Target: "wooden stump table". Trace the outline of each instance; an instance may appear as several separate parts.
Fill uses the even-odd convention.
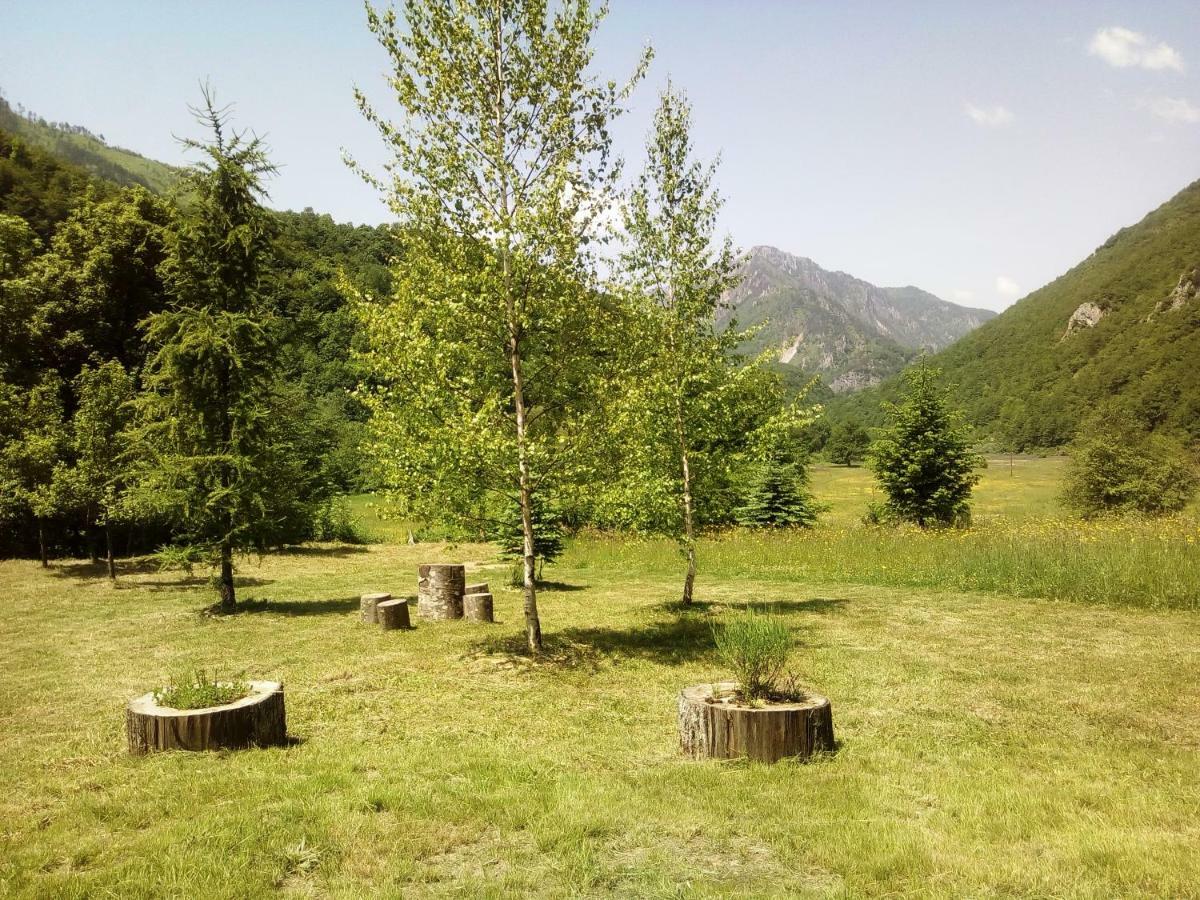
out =
[[[129,752],[136,754],[165,750],[183,750],[196,751],[280,745],[286,743],[287,736],[283,687],[279,682],[250,681],[250,695],[227,704],[199,709],[181,710],[159,706],[152,692],[130,701],[126,711],[126,726]]]
[[[756,708],[737,704],[732,700],[737,684],[730,682],[691,686],[680,693],[678,703],[680,748],[692,757],[727,759],[741,757],[772,763],[787,757],[804,759],[819,751],[830,751],[835,749],[831,707],[828,698],[811,693],[793,702],[772,702]]]
[[[419,566],[418,573],[418,614],[423,618],[435,620],[458,619],[463,618],[463,601],[465,581],[465,566],[455,564],[428,564]]]

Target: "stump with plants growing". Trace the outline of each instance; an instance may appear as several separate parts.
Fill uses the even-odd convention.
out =
[[[423,618],[435,620],[458,619],[463,618],[463,601],[465,582],[465,566],[458,564],[428,564],[419,566],[418,573],[418,614]]]
[[[681,750],[694,758],[728,759],[742,757],[771,764],[785,758],[805,759],[820,751],[831,751],[835,748],[831,704],[826,697],[798,687],[792,677],[786,690],[778,685],[794,644],[788,627],[779,617],[749,612],[734,616],[713,631],[719,656],[737,675],[737,680],[695,685],[682,690],[678,698],[678,725]]]
[[[196,751],[274,746],[287,743],[287,733],[283,687],[281,683],[269,681],[249,681],[244,684],[245,695],[226,703],[198,708],[176,708],[166,705],[159,692],[150,692],[129,702],[126,712],[126,729],[129,752],[136,754],[165,750],[183,750]]]

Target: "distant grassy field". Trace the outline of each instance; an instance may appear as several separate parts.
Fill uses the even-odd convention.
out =
[[[127,565],[116,588],[87,563],[0,561],[0,895],[17,897],[718,896],[1200,897],[1200,631],[1195,610],[1125,606],[1114,581],[1093,606],[961,587],[921,567],[935,564],[951,575],[952,547],[977,579],[986,541],[1012,534],[1013,548],[1051,543],[1052,506],[1021,520],[1021,508],[1053,501],[1053,461],[1029,461],[1047,484],[1028,478],[1006,490],[995,465],[979,493],[997,518],[962,537],[878,533],[855,524],[865,473],[819,470],[816,489],[841,507],[810,537],[737,534],[703,542],[697,608],[678,610],[679,556],[663,542],[587,538],[573,542],[540,597],[549,653],[538,663],[521,653],[519,594],[505,586],[507,569],[488,545],[403,544],[407,527],[389,526],[400,541],[361,547],[319,546],[242,561],[238,575],[246,610],[229,618],[200,613],[214,598],[208,585]],[[833,700],[839,751],[810,764],[697,763],[681,758],[675,747],[675,695],[681,686],[726,675],[711,648],[711,623],[743,603],[766,606],[787,619],[799,643],[793,666]],[[122,704],[189,662],[286,682],[292,747],[229,754],[126,756]],[[421,624],[413,632],[384,633],[358,622],[357,595],[368,590],[413,591],[418,562],[461,560],[496,590],[498,625]],[[1123,525],[1078,549],[1132,547],[1144,579],[1123,567],[1128,584],[1148,595],[1164,590],[1151,566],[1163,538]],[[872,585],[889,554],[913,585]]]

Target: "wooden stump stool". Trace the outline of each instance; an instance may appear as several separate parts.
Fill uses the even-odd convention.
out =
[[[489,588],[487,583],[467,584],[464,589],[464,596],[471,594],[484,594],[489,593]]]
[[[493,607],[493,595],[488,592],[465,593],[463,600],[464,614],[466,619],[473,622],[490,623],[494,622]]]
[[[464,565],[448,564],[429,564],[419,566],[418,575],[418,614],[423,618],[438,620],[463,618],[463,600],[465,581],[465,569]]]
[[[393,598],[390,593],[369,593],[361,595],[360,602],[360,609],[363,622],[373,624],[377,622],[377,608],[380,603],[389,601]]]
[[[678,702],[680,743],[683,751],[696,758],[721,758],[747,757],[753,760],[772,763],[786,757],[809,758],[814,752],[834,750],[834,739],[831,706],[827,698],[811,693],[794,702],[771,702],[756,708],[733,703],[733,693],[737,685],[731,682],[691,686],[680,693]]]
[[[391,599],[379,603],[376,608],[377,621],[383,630],[411,629],[407,599]]]
[[[278,682],[250,681],[250,695],[227,704],[199,709],[180,710],[159,706],[152,691],[129,702],[126,713],[126,726],[129,752],[136,754],[172,749],[197,751],[279,745],[287,742],[283,686]]]

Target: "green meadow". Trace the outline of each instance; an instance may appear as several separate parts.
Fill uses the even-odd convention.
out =
[[[978,490],[973,529],[926,534],[860,525],[872,484],[866,470],[816,467],[813,489],[832,509],[810,534],[731,532],[703,539],[696,607],[679,609],[680,556],[664,541],[590,534],[574,538],[539,597],[548,653],[534,661],[522,649],[519,594],[488,544],[406,543],[409,525],[378,518],[365,497],[354,506],[378,542],[362,546],[314,545],[239,562],[240,613],[206,616],[215,594],[209,584],[128,561],[115,587],[86,561],[1,561],[0,894],[13,897],[728,896],[1098,897],[1200,895],[1200,681],[1195,518],[1087,524],[1065,518],[1055,502],[1061,459],[992,459]],[[675,695],[682,686],[725,675],[712,649],[711,623],[749,603],[784,616],[798,641],[792,667],[832,699],[838,751],[809,763],[692,762],[675,750]],[[189,663],[285,682],[291,743],[287,748],[134,758],[124,751],[122,704]],[[440,623],[388,634],[359,622],[358,595],[368,590],[414,593],[416,565],[424,561],[461,561],[496,591],[498,624]]]

